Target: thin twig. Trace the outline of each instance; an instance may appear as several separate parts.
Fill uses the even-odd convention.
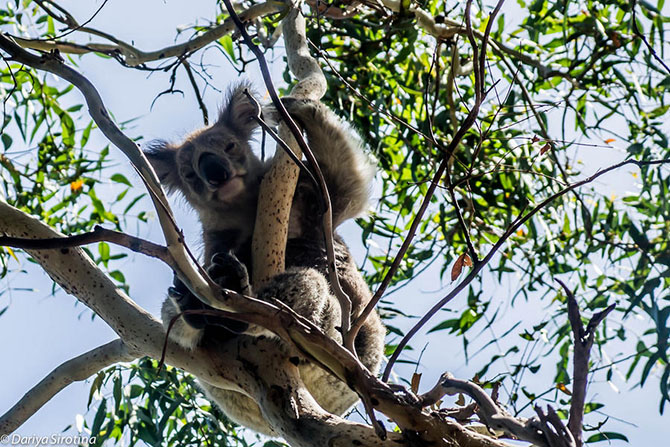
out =
[[[104,228],[100,226],[96,225],[93,231],[85,233],[57,238],[36,239],[32,239],[4,236],[0,236],[0,246],[6,246],[10,247],[30,250],[39,249],[65,249],[71,247],[76,247],[98,242],[109,242],[129,249],[134,252],[146,255],[161,260],[169,266],[173,268],[174,262],[169,252],[166,247],[125,233]]]
[[[632,11],[632,20],[633,30],[635,34],[640,38],[647,48],[654,59],[661,64],[666,71],[670,74],[670,68],[658,55],[655,50],[648,41],[646,37],[642,33],[637,24],[636,10],[637,8],[638,2],[637,0],[633,0],[631,5]]]
[[[274,139],[289,156],[294,163],[304,172],[310,177],[314,184],[314,185],[318,187],[318,182],[310,170],[303,162],[293,151],[290,147],[267,123],[262,117],[262,108],[254,96],[245,88],[244,93],[252,104],[256,107],[256,112],[254,119],[261,127],[266,132]]]
[[[208,115],[208,111],[200,92],[191,67],[190,64],[186,58],[181,58],[181,64],[184,68],[188,76],[190,82],[194,91],[198,105],[202,113],[204,126],[205,125],[206,127],[209,123]]]
[[[480,263],[476,264],[465,279],[455,287],[452,291],[439,301],[410,329],[397,346],[388,363],[384,371],[382,378],[384,381],[388,380],[392,368],[404,348],[412,337],[446,304],[461,292],[466,286],[472,282],[482,269],[492,258],[494,254],[498,251],[511,235],[515,233],[519,228],[538,212],[554,200],[579,187],[589,183],[601,176],[629,164],[633,164],[639,167],[646,166],[670,164],[670,159],[665,159],[646,161],[641,161],[629,159],[611,166],[598,172],[587,178],[571,184],[564,189],[552,195],[544,200],[525,215],[519,217],[515,220],[481,261]]]
[[[409,248],[419,226],[430,203],[441,178],[445,172],[452,155],[465,135],[475,122],[482,102],[484,98],[484,89],[476,84],[475,89],[477,93],[475,103],[448,146],[442,150],[443,158],[433,177],[422,202],[412,221],[406,237],[390,267],[373,297],[359,317],[353,322],[351,332],[355,335],[364,323],[366,318],[370,315],[388,287],[403,260],[405,254]],[[391,368],[389,364],[385,370],[383,380],[388,380]],[[486,46],[484,42],[481,49],[485,51]],[[471,4],[473,0],[469,0],[467,10]],[[489,24],[495,17],[491,15]],[[502,4],[505,0],[500,0],[498,4]],[[394,354],[400,354],[396,349]],[[495,8],[495,14],[499,8]],[[481,64],[483,70],[485,64]]]

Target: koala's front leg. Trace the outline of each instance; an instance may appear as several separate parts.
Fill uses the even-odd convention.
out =
[[[216,253],[212,256],[210,264],[207,270],[209,275],[220,287],[238,292],[249,296],[253,294],[246,266],[230,251]]]
[[[220,340],[226,340],[237,334],[243,333],[248,327],[247,323],[226,318],[194,313],[189,313],[181,316],[175,323],[170,332],[170,338],[181,345],[189,349],[195,348],[202,340],[203,336],[214,337]],[[249,295],[251,291],[247,271],[243,264],[231,253],[217,253],[212,258],[208,273],[213,280],[221,287]],[[162,316],[164,324],[167,328],[171,321],[182,312],[192,310],[217,310],[201,301],[175,276],[173,287],[168,288],[168,297],[165,301],[162,308]]]
[[[281,99],[289,113],[304,129],[311,149],[323,173],[330,193],[333,210],[333,222],[335,227],[348,218],[355,217],[367,209],[372,178],[375,172],[375,168],[363,151],[359,137],[350,126],[339,119],[328,107],[317,101],[286,97]]]

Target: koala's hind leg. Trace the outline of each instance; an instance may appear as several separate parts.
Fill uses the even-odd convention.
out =
[[[241,393],[234,391],[214,387],[203,382],[199,381],[198,383],[205,393],[208,398],[215,403],[228,418],[239,424],[252,429],[260,433],[270,436],[279,436],[279,434],[272,429],[263,416],[258,405],[252,399]]]
[[[371,183],[375,169],[368,156],[363,152],[361,143],[355,132],[335,115],[329,108],[317,101],[286,97],[281,100],[290,114],[303,128],[307,136],[309,145],[315,156],[324,175],[329,190],[333,208],[333,223],[335,227],[345,220],[361,214],[368,205]]]
[[[336,340],[341,340],[341,334],[336,328],[341,322],[341,312],[339,304],[330,291],[330,287],[324,275],[313,268],[293,267],[273,277],[270,281],[258,294],[258,298],[267,301],[274,299],[281,301],[300,315],[310,320],[332,338]]]

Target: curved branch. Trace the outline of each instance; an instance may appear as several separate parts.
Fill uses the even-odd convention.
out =
[[[235,25],[231,19],[227,19],[223,23],[212,28],[200,35],[186,42],[150,51],[144,51],[137,48],[108,34],[92,28],[84,27],[78,28],[79,31],[105,38],[114,44],[98,43],[90,43],[83,45],[70,42],[64,42],[56,40],[30,39],[12,36],[22,47],[32,49],[47,51],[57,50],[62,53],[81,54],[92,52],[98,52],[106,54],[120,54],[126,64],[133,67],[154,61],[175,57],[180,57],[194,52],[230,33],[236,29]],[[275,1],[269,1],[265,3],[254,5],[239,14],[245,22],[284,11],[286,6],[283,2]]]
[[[342,318],[341,325],[343,336],[350,330],[351,301],[341,287],[337,273],[334,249],[332,221],[332,209],[326,182],[315,158],[305,141],[300,130],[281,102],[274,87],[267,63],[261,50],[254,43],[234,9],[230,0],[224,0],[227,9],[248,47],[257,57],[265,83],[274,105],[282,119],[279,130],[279,136],[291,149],[294,155],[289,156],[286,152],[277,152],[270,170],[264,177],[260,189],[254,233],[252,241],[253,259],[253,283],[257,288],[276,274],[284,271],[285,251],[288,234],[288,223],[292,201],[300,169],[292,160],[293,156],[300,157],[303,152],[316,178],[325,205],[323,224],[331,287],[342,308]],[[318,100],[325,94],[327,83],[319,65],[309,52],[305,35],[305,20],[298,8],[294,7],[283,21],[283,30],[289,67],[291,71],[298,80],[292,91],[291,96]],[[267,210],[276,210],[268,214]]]
[[[4,415],[0,416],[0,435],[5,435],[14,431],[31,416],[59,392],[73,382],[82,381],[103,369],[119,362],[130,362],[138,356],[130,351],[121,339],[117,339],[71,359],[63,363],[57,367],[29,391],[10,409]]]

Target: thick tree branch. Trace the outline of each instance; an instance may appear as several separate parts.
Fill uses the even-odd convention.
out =
[[[120,336],[128,350],[132,350],[134,356],[145,355],[160,359],[165,337],[163,326],[126,296],[93,262],[79,247],[56,250],[27,250],[31,255],[59,285],[93,310]],[[226,389],[237,389],[262,403],[268,396],[266,386],[276,384],[270,379],[282,369],[277,367],[288,359],[285,352],[277,352],[275,340],[263,338],[240,337],[237,341],[217,350],[215,355],[199,349],[192,352],[184,350],[169,342],[165,361],[196,375],[207,383]],[[324,364],[344,380],[349,376],[358,377],[359,389],[364,385],[359,372],[366,371],[349,352],[319,331],[310,321],[302,320],[289,309],[232,294],[241,311],[246,313],[252,322],[264,325],[276,331],[289,343],[296,342],[301,349],[322,359]],[[62,236],[38,220],[0,201],[0,231],[13,237],[51,239]],[[315,428],[323,423],[334,436],[338,433],[346,439],[346,433],[364,433],[366,428],[320,412],[312,414],[308,407],[302,411]],[[23,402],[20,418],[15,411],[5,417],[7,430],[13,430],[40,406]],[[274,426],[281,427],[288,423],[285,415],[268,413],[268,420]],[[295,442],[295,446],[311,446],[311,440],[307,437]],[[373,439],[375,435],[371,427],[366,429],[370,432],[364,438]],[[258,367],[249,369],[250,362]],[[369,445],[388,445],[376,442]],[[366,380],[377,380],[368,376]],[[59,390],[53,388],[52,395]],[[348,445],[343,441],[340,445]]]
[[[165,338],[165,332],[162,325],[128,298],[93,262],[79,247],[56,250],[27,250],[31,255],[58,284],[93,310],[119,335],[133,355],[148,355],[155,358],[160,358]],[[274,383],[268,377],[277,373],[279,364],[287,359],[286,353],[276,352],[276,343],[270,339],[252,339],[259,343],[271,343],[259,348],[246,337],[240,337],[237,344],[233,342],[223,350],[217,350],[215,356],[200,349],[192,352],[181,349],[172,343],[168,343],[166,362],[196,375],[207,383],[227,389],[238,389],[262,402],[267,391],[262,386]],[[304,325],[298,316],[287,308],[279,308],[267,303],[233,294],[242,312],[246,312],[251,321],[276,330],[288,343],[295,339],[307,352],[311,352],[322,358],[330,350],[334,350],[335,354],[325,356],[325,362],[342,378],[346,377],[348,369],[364,370],[353,356],[337,343],[327,337],[308,321]],[[38,220],[0,201],[0,231],[13,237],[51,239],[62,236]],[[341,431],[343,437],[350,430],[346,428],[353,425],[364,431],[365,427],[325,415],[322,411],[310,419],[313,424],[326,424],[333,433]],[[39,407],[33,404],[30,408],[22,404],[23,408],[20,419],[14,412],[6,417],[8,431],[14,429]],[[268,416],[268,421],[279,427],[286,423],[281,415]],[[303,439],[295,445],[312,445],[308,439]],[[249,361],[257,364],[258,368],[249,368]],[[374,431],[370,427],[368,438],[374,437]],[[259,372],[260,376],[256,377],[254,371]]]
[[[31,416],[59,392],[73,382],[82,381],[101,370],[118,362],[129,362],[137,358],[137,354],[130,351],[122,340],[118,339],[98,347],[65,362],[57,367],[29,391],[10,409],[4,415],[0,416],[0,434],[8,434],[14,431]]]

